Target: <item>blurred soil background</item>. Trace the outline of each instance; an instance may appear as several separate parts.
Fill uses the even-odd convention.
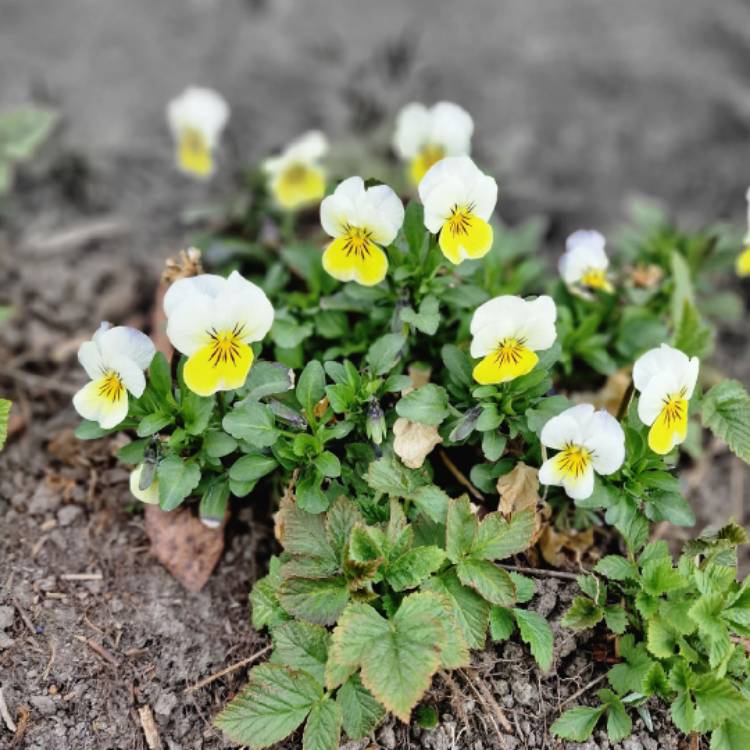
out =
[[[0,748],[91,750],[159,748],[228,748],[210,718],[242,684],[244,669],[184,694],[195,682],[261,649],[266,641],[249,627],[246,595],[273,547],[270,520],[251,506],[243,509],[229,531],[226,552],[205,590],[189,595],[149,556],[142,516],[128,495],[126,470],[116,465],[110,440],[81,445],[71,434],[77,422],[69,397],[84,382],[74,352],[103,319],[146,327],[162,261],[185,243],[186,229],[179,217],[185,206],[218,202],[227,195],[232,172],[311,127],[323,128],[333,141],[383,137],[399,107],[411,100],[455,100],[476,118],[475,157],[500,182],[500,215],[512,225],[537,212],[550,216],[547,251],[557,256],[566,233],[582,225],[611,231],[626,218],[629,199],[642,194],[663,202],[686,227],[727,219],[744,228],[750,118],[750,4],[742,0],[521,1],[365,0],[0,0],[0,109],[31,101],[59,109],[63,122],[39,159],[22,171],[0,221],[0,304],[12,304],[17,315],[0,329],[0,393],[15,402],[9,445],[0,458],[0,684],[7,717],[0,719]],[[542,677],[514,643],[484,654],[453,686],[438,679],[429,700],[441,711],[442,725],[432,733],[387,722],[371,743],[379,748],[560,748],[545,731],[561,705],[600,673],[591,658],[591,644],[566,636],[557,643],[556,674]],[[191,83],[221,90],[233,107],[220,178],[197,186],[174,172],[164,103]],[[747,520],[750,476],[717,445],[684,475],[701,527],[732,516]],[[716,361],[724,372],[750,385],[747,319],[721,333]],[[538,609],[557,621],[572,593],[569,583],[541,580]],[[622,750],[661,750],[681,744],[656,718],[655,732],[638,731]],[[480,682],[515,725],[505,732],[475,690]],[[158,739],[143,732],[146,706]],[[581,748],[610,748],[599,736]]]

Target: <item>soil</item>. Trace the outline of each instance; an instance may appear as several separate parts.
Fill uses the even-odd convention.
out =
[[[20,741],[0,722],[0,746],[44,750],[146,749],[139,709],[150,706],[163,749],[232,747],[211,725],[211,718],[243,684],[245,668],[185,694],[197,681],[261,650],[267,642],[248,625],[247,594],[273,548],[271,522],[255,503],[243,505],[228,528],[226,551],[204,591],[187,594],[149,554],[142,513],[127,493],[126,472],[112,458],[113,442],[78,443],[70,396],[83,381],[74,352],[102,319],[145,327],[163,259],[184,244],[191,230],[180,220],[185,205],[213,203],[226,195],[233,158],[252,160],[308,127],[321,126],[333,137],[379,137],[397,108],[408,99],[458,99],[476,116],[478,153],[501,179],[501,214],[512,223],[539,211],[551,217],[547,250],[556,256],[565,233],[583,223],[609,231],[623,219],[628,198],[642,192],[662,200],[689,226],[728,218],[743,227],[746,147],[750,109],[745,83],[750,35],[750,11],[742,1],[633,0],[626,8],[589,0],[511,3],[478,0],[470,6],[423,0],[409,3],[311,0],[302,7],[290,0],[165,0],[161,2],[101,0],[3,0],[0,4],[0,107],[31,98],[60,108],[64,125],[38,160],[19,175],[15,194],[0,216],[0,302],[14,305],[15,319],[0,329],[0,393],[14,400],[12,435],[0,461],[0,684]],[[577,639],[556,629],[556,663],[551,675],[542,675],[515,641],[477,655],[471,670],[435,682],[426,700],[442,719],[434,731],[389,721],[367,742],[347,746],[361,748],[610,748],[601,732],[587,744],[555,743],[546,731],[565,701],[605,672],[590,634]],[[190,82],[215,85],[235,108],[224,171],[210,186],[194,186],[173,173],[163,103]],[[746,469],[719,447],[684,474],[700,528],[731,516],[744,519],[750,499]],[[726,373],[750,384],[747,325],[743,323],[722,331],[715,363]],[[617,750],[667,750],[684,742],[655,706],[653,732],[641,726]],[[543,578],[534,606],[556,623],[575,589],[570,582]],[[499,729],[480,687],[486,687],[513,726],[512,735]],[[574,701],[591,700],[591,689]],[[283,747],[300,747],[297,737]]]

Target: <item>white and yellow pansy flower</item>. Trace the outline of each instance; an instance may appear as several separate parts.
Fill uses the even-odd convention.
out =
[[[431,168],[419,184],[419,196],[424,208],[424,222],[427,229],[434,234],[439,234],[439,245],[446,258],[454,264],[460,264],[464,259],[479,259],[490,251],[493,241],[493,231],[489,221],[497,202],[497,183],[493,178],[483,173],[468,156],[446,157]]]
[[[592,290],[599,290],[609,293],[613,293],[613,288],[607,277],[607,270],[610,263],[605,251],[605,238],[600,232],[593,230],[578,230],[570,235],[566,241],[566,251],[561,257],[559,263],[559,271],[562,278],[569,287],[582,287]]]
[[[175,159],[178,169],[200,179],[206,179],[212,176],[215,170],[214,154],[222,132],[228,120],[230,112],[228,104],[220,94],[213,90],[205,88],[191,87],[169,102],[167,109],[167,120],[175,142]]]
[[[146,385],[144,371],[148,368],[155,353],[154,344],[148,336],[133,328],[121,326],[113,327],[107,322],[103,322],[90,341],[85,342],[79,347],[78,358],[91,381],[74,395],[73,401],[74,407],[83,418],[98,422],[101,428],[108,429],[116,426],[128,415],[128,392],[137,398],[142,395]]]
[[[688,403],[693,394],[698,376],[700,363],[697,357],[689,358],[685,353],[666,344],[642,354],[633,367],[633,381],[635,389],[639,392],[638,415],[642,422],[650,428],[648,438],[649,447],[658,454],[666,454],[686,439],[688,425]]]
[[[625,456],[625,439],[623,430],[616,418],[605,410],[596,411],[591,404],[581,404],[570,408],[549,420],[542,429],[540,439],[544,446],[559,452],[545,461],[539,472],[540,484],[562,486],[569,497],[575,500],[587,499],[593,492],[595,474],[604,475],[612,474],[622,466]]]
[[[736,263],[736,271],[738,275],[743,277],[750,276],[750,189],[749,187],[746,194],[748,218],[748,231],[745,236],[744,241],[744,249],[737,258]]]
[[[179,280],[170,286],[164,298],[164,308],[167,318],[167,334],[172,346],[188,358],[184,366],[183,375],[187,387],[198,395],[209,396],[217,392],[238,389],[244,384],[255,357],[249,344],[263,339],[273,323],[274,310],[263,290],[234,271],[228,278],[210,274],[205,274]]]
[[[147,504],[159,504],[159,488],[158,479],[154,478],[150,485],[145,489],[141,489],[140,485],[144,464],[139,464],[136,468],[131,471],[129,481],[129,486],[131,494],[140,501]]]
[[[263,164],[263,170],[268,176],[270,190],[278,205],[287,210],[295,210],[318,203],[324,197],[326,186],[326,173],[319,162],[328,151],[328,143],[324,134],[319,131],[310,131],[290,143],[280,155],[266,159]]]
[[[326,247],[321,263],[328,274],[343,282],[354,281],[365,286],[373,286],[384,279],[388,268],[388,259],[382,248],[393,242],[404,220],[404,208],[402,202],[391,188],[385,185],[376,185],[366,189],[362,177],[353,176],[340,183],[333,194],[323,199],[320,210],[321,223],[324,230],[334,240]]]
[[[420,103],[411,103],[405,106],[397,116],[393,142],[393,147],[398,156],[408,164],[409,176],[414,185],[418,185],[426,173],[435,163],[448,156],[469,156],[474,125],[471,115],[458,105],[450,102],[439,102],[429,108]]]
[[[556,337],[555,323],[557,314],[555,303],[550,296],[540,296],[533,300],[525,300],[519,296],[503,295],[487,301],[476,310],[472,318],[470,329],[472,336],[470,351],[472,357],[483,359],[474,367],[473,378],[481,384],[497,384],[510,381],[531,371],[539,361],[536,352],[548,349],[554,344]]]

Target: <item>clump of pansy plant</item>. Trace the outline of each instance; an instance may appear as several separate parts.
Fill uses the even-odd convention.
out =
[[[389,712],[408,722],[438,671],[468,666],[471,652],[518,634],[543,671],[555,668],[551,628],[534,609],[534,578],[517,572],[545,526],[583,529],[594,524],[615,528],[607,543],[626,552],[602,574],[628,581],[621,594],[659,596],[648,539],[652,522],[694,523],[675,471],[697,416],[741,458],[750,460],[750,396],[737,381],[721,381],[703,394],[698,361],[709,352],[710,329],[695,281],[712,252],[705,240],[657,226],[639,230],[642,243],[620,263],[596,229],[573,232],[559,261],[560,279],[546,278],[533,251],[538,229],[509,230],[496,219],[497,182],[468,157],[474,122],[459,106],[442,103],[430,108],[412,104],[400,114],[394,142],[420,197],[405,204],[390,186],[354,175],[332,185],[322,163],[329,146],[321,132],[309,132],[262,166],[277,211],[298,212],[319,205],[320,227],[301,229],[246,270],[196,275],[174,282],[163,299],[172,354],[156,352],[147,335],[105,323],[78,355],[90,380],[73,403],[84,418],[77,435],[86,439],[124,430],[132,439],[118,455],[133,468],[130,485],[133,496],[168,511],[195,500],[203,523],[215,527],[233,506],[269,494],[280,501],[276,530],[281,551],[251,591],[252,624],[271,633],[273,657],[250,671],[248,685],[215,720],[233,741],[255,748],[269,747],[303,726],[302,747],[322,750],[368,736]],[[229,112],[209,96],[170,107],[180,167],[204,178],[213,172],[217,138]],[[642,628],[633,612],[611,602],[603,586],[581,580],[586,596],[573,625],[602,620],[617,634]],[[644,692],[633,697],[616,687],[600,693],[602,708],[556,725],[557,734],[577,739],[606,714],[616,725],[609,736],[624,737],[623,701],[640,709]],[[620,370],[626,380],[615,403],[603,408],[592,388]],[[670,699],[694,689],[698,676],[682,674],[687,686],[662,689],[655,673],[648,689]],[[734,712],[729,725],[690,720],[691,731],[739,732]],[[712,618],[732,608],[743,590],[726,585]],[[699,569],[680,562],[680,580],[701,582]],[[672,677],[666,647],[660,644],[661,668]],[[526,487],[522,497],[502,495],[509,485]]]

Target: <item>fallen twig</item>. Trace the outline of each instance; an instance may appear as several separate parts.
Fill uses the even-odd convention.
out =
[[[492,694],[482,682],[477,685],[475,685],[470,676],[463,670],[458,669],[459,673],[463,676],[467,683],[486,710],[491,710],[495,717],[506,732],[513,735],[513,728],[505,713],[499,705]],[[502,744],[503,739],[496,725],[495,727],[496,731]]]
[[[235,671],[252,662],[260,658],[270,651],[272,647],[270,644],[254,654],[219,671],[201,680],[195,684],[185,689],[182,693],[186,694],[191,693],[202,688],[220,678]]]
[[[138,713],[141,725],[143,729],[147,745],[150,750],[158,750],[161,746],[159,734],[154,718],[153,713],[149,705],[144,705],[138,709]]]
[[[602,681],[607,677],[607,673],[601,675],[590,682],[560,704],[559,709],[575,700],[579,697],[584,694],[593,687]]]
[[[102,573],[79,573],[75,574],[64,574],[60,576],[61,580],[70,581],[99,581],[103,579]]]
[[[3,695],[3,690],[0,686],[0,715],[9,731],[15,733],[17,728],[8,708]]]
[[[578,574],[568,572],[549,569],[530,568],[513,565],[499,564],[498,566],[506,570],[534,576],[557,578],[565,580],[575,580],[578,578]]]
[[[74,638],[85,644],[93,651],[106,661],[115,666],[119,666],[119,661],[115,655],[114,655],[108,650],[93,640],[80,635],[74,635]]]
[[[478,500],[483,501],[485,497],[458,468],[453,462],[444,450],[440,449],[439,454],[443,462],[448,469],[454,476],[459,483],[466,487],[469,492]]]
[[[36,629],[32,622],[16,598],[12,596],[11,600],[18,612],[22,620],[29,631],[32,635],[36,636],[37,634]]]

